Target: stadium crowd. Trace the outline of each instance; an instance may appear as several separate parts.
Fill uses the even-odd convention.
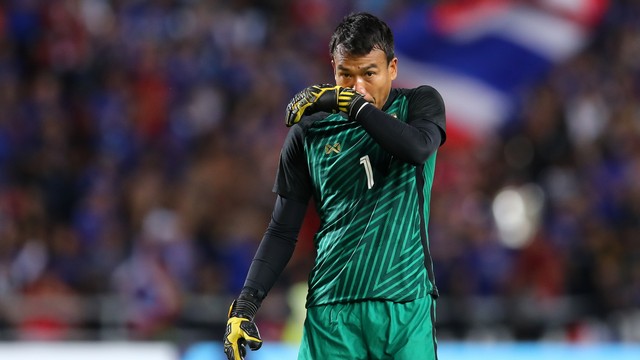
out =
[[[326,42],[332,26],[353,8],[393,15],[413,2],[304,0],[300,1],[107,0],[9,0],[0,5],[0,332],[3,339],[39,338],[72,339],[72,328],[97,327],[82,317],[82,300],[113,293],[125,300],[131,338],[146,339],[171,336],[171,329],[183,325],[184,294],[204,294],[228,298],[239,292],[254,251],[268,222],[274,196],[271,192],[279,151],[287,131],[283,117],[285,104],[295,92],[312,83],[332,81]],[[442,148],[433,193],[430,232],[437,282],[443,298],[438,305],[442,338],[496,337],[615,341],[639,340],[640,316],[640,18],[640,1],[614,1],[587,48],[552,72],[529,93],[517,126],[503,129],[476,149],[454,142]],[[520,248],[509,248],[500,241],[492,215],[492,200],[502,188],[533,183],[546,194],[542,220],[531,242]],[[263,339],[280,339],[289,313],[286,291],[304,280],[313,252],[310,234],[312,219],[303,231],[296,252],[265,311]],[[217,341],[222,335],[222,317],[204,333]]]

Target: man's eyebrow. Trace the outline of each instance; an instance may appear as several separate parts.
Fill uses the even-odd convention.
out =
[[[365,71],[378,68],[378,65],[374,63],[371,63],[371,64],[364,66],[361,68],[360,69],[361,71]],[[338,65],[337,68],[339,70],[343,70],[347,71],[352,69],[345,67],[341,65]]]

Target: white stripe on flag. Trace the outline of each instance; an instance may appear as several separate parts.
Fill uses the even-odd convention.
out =
[[[452,40],[462,43],[472,41],[490,35],[510,40],[515,44],[536,53],[552,62],[564,60],[583,46],[588,32],[577,22],[544,10],[521,5],[502,11],[496,11],[482,21],[477,21],[472,25],[460,27],[450,34]]]
[[[397,53],[398,59],[398,74],[397,83],[404,87],[413,87],[423,85],[432,85],[442,96],[445,103],[445,109],[448,117],[455,118],[457,123],[466,129],[472,134],[482,136],[499,127],[511,110],[511,104],[504,94],[485,84],[472,78],[463,76],[432,65],[414,61]]]
[[[587,34],[586,30],[577,22],[557,16],[544,10],[539,10],[528,8],[518,7],[508,14],[504,19],[505,23],[503,29],[499,29],[502,35],[554,62],[558,62],[566,59],[580,49],[584,45]]]

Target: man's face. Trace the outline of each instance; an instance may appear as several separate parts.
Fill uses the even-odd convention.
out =
[[[369,53],[363,56],[354,56],[347,54],[338,47],[333,55],[332,63],[336,85],[352,88],[364,95],[366,100],[380,109],[383,107],[390,93],[392,82],[397,77],[397,58],[393,58],[391,62],[387,63],[386,56],[382,50],[374,49]]]

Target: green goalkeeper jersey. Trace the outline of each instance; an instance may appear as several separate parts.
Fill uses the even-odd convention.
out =
[[[306,306],[365,300],[387,300],[397,302],[409,301],[436,293],[427,235],[430,195],[434,174],[436,154],[432,154],[424,164],[412,165],[395,158],[386,151],[356,122],[348,120],[343,113],[333,114],[321,113],[305,118],[291,130],[282,152],[276,183],[274,190],[282,196],[304,201],[313,197],[320,220],[320,226],[314,238],[317,253],[314,266],[309,276],[309,289]],[[424,114],[423,109],[434,109],[433,102],[443,101],[431,87],[421,87],[414,89],[393,89],[383,111],[406,123],[416,117],[423,121],[434,121],[444,130],[444,114]]]

